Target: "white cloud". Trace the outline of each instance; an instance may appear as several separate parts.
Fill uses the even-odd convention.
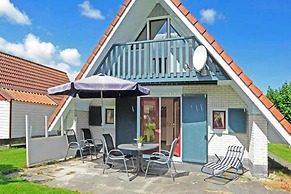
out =
[[[79,66],[81,63],[80,59],[81,55],[79,53],[77,49],[68,48],[68,49],[63,50],[59,52],[60,57],[64,62],[74,65]]]
[[[100,10],[96,9],[93,8],[95,7],[92,7],[89,1],[84,1],[84,2],[78,5],[81,9],[81,14],[87,17],[95,19],[99,19],[102,20],[106,18],[102,15],[102,14]]]
[[[28,34],[25,39],[24,41],[25,53],[27,56],[28,57],[41,63],[45,63],[46,64],[50,62],[56,49],[54,45],[52,43],[48,42],[43,42],[37,37],[32,34]]]
[[[74,81],[75,78],[79,72],[76,71],[71,69],[70,65],[69,65],[65,63],[61,63],[63,62],[55,64],[53,61],[49,66],[56,69],[60,70],[67,73],[68,76],[71,81]]]
[[[0,17],[2,16],[6,18],[10,22],[22,25],[30,25],[31,23],[30,19],[29,18],[25,13],[20,11],[19,9],[15,7],[13,3],[10,2],[10,0],[0,0]]]
[[[202,9],[201,11],[200,9],[201,21],[201,22],[209,24],[214,24],[217,18],[218,19],[222,19],[225,17],[221,14],[219,14],[213,9]]]
[[[70,79],[73,81],[78,72],[72,68],[69,64],[77,65],[81,64],[80,59],[80,55],[77,49],[71,48],[66,49],[62,50],[57,50],[57,47],[53,43],[41,41],[40,38],[32,34],[28,34],[24,39],[22,43],[13,43],[6,40],[0,37],[0,51],[6,52],[16,56],[30,60],[44,65],[58,69],[67,73]],[[59,52],[60,56],[54,55]]]

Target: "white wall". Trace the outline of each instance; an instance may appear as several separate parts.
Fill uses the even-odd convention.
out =
[[[29,138],[26,146],[27,152],[27,165],[28,167],[48,161],[59,160],[64,158],[67,150],[67,143],[66,136],[54,136],[56,137],[40,138]],[[74,155],[76,151],[70,151],[68,156],[72,156]]]
[[[268,123],[268,141],[271,143],[277,143],[284,144],[288,144],[285,140],[278,132],[270,123],[269,121]]]
[[[46,116],[50,117],[53,112],[55,108],[55,106],[37,104],[33,103],[29,103],[17,102],[13,101],[12,106],[12,138],[16,138],[25,137],[25,115],[28,115],[30,120],[30,124],[32,127],[31,136],[37,136],[44,135],[44,117]]]
[[[183,92],[187,94],[207,94],[207,107],[208,113],[207,111],[208,129],[208,155],[213,156],[216,154],[220,156],[224,156],[226,152],[227,147],[230,145],[242,145],[246,148],[248,148],[249,138],[248,133],[244,133],[238,134],[239,133],[223,134],[219,135],[211,132],[211,119],[212,115],[211,110],[215,108],[226,108],[224,109],[231,108],[248,108],[247,104],[243,101],[237,93],[233,90],[231,86],[225,85],[194,85],[192,86],[187,86],[183,87]],[[247,158],[249,153],[246,151],[244,157]],[[247,124],[247,131],[249,127]]]
[[[10,109],[10,103],[7,101],[0,101],[0,139],[8,139],[9,137],[9,125]]]

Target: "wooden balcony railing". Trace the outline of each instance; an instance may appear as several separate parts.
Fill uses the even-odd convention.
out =
[[[140,83],[154,82],[165,82],[188,81],[201,81],[225,79],[224,74],[219,69],[218,65],[208,56],[207,63],[201,72],[196,72],[193,63],[193,54],[195,49],[199,44],[194,37],[190,37],[186,38],[174,38],[168,39],[133,42],[118,44],[114,44],[98,67],[95,74],[102,73],[112,76],[124,79],[136,81]]]

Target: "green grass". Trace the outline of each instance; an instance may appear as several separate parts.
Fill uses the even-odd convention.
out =
[[[290,146],[283,144],[277,144],[269,143],[268,146],[268,150],[272,153],[286,161],[290,163],[291,163],[291,146]]]
[[[0,149],[0,175],[7,174],[11,172],[17,171],[25,167],[26,165],[26,150],[23,148],[12,148],[8,149]]]
[[[79,192],[58,188],[54,188],[39,184],[29,182],[21,178],[17,177],[10,177],[4,176],[12,172],[18,171],[25,167],[26,165],[26,150],[23,148],[11,148],[9,149],[0,149],[0,193],[10,194],[11,193],[15,194],[19,193],[24,194],[29,194],[42,193],[46,194],[55,193],[67,194],[72,193],[77,193]]]

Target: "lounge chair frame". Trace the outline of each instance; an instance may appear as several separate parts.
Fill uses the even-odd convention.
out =
[[[223,176],[225,172],[232,168],[235,169],[235,175],[229,180],[232,180],[237,179],[239,170],[241,167],[242,173],[240,174],[244,174],[244,169],[242,161],[245,148],[243,146],[233,145],[232,145],[228,147],[228,148],[225,156],[221,159],[215,154],[217,161],[215,162],[209,162],[203,165],[201,169],[201,172],[217,177],[220,177],[228,179],[224,176]]]

